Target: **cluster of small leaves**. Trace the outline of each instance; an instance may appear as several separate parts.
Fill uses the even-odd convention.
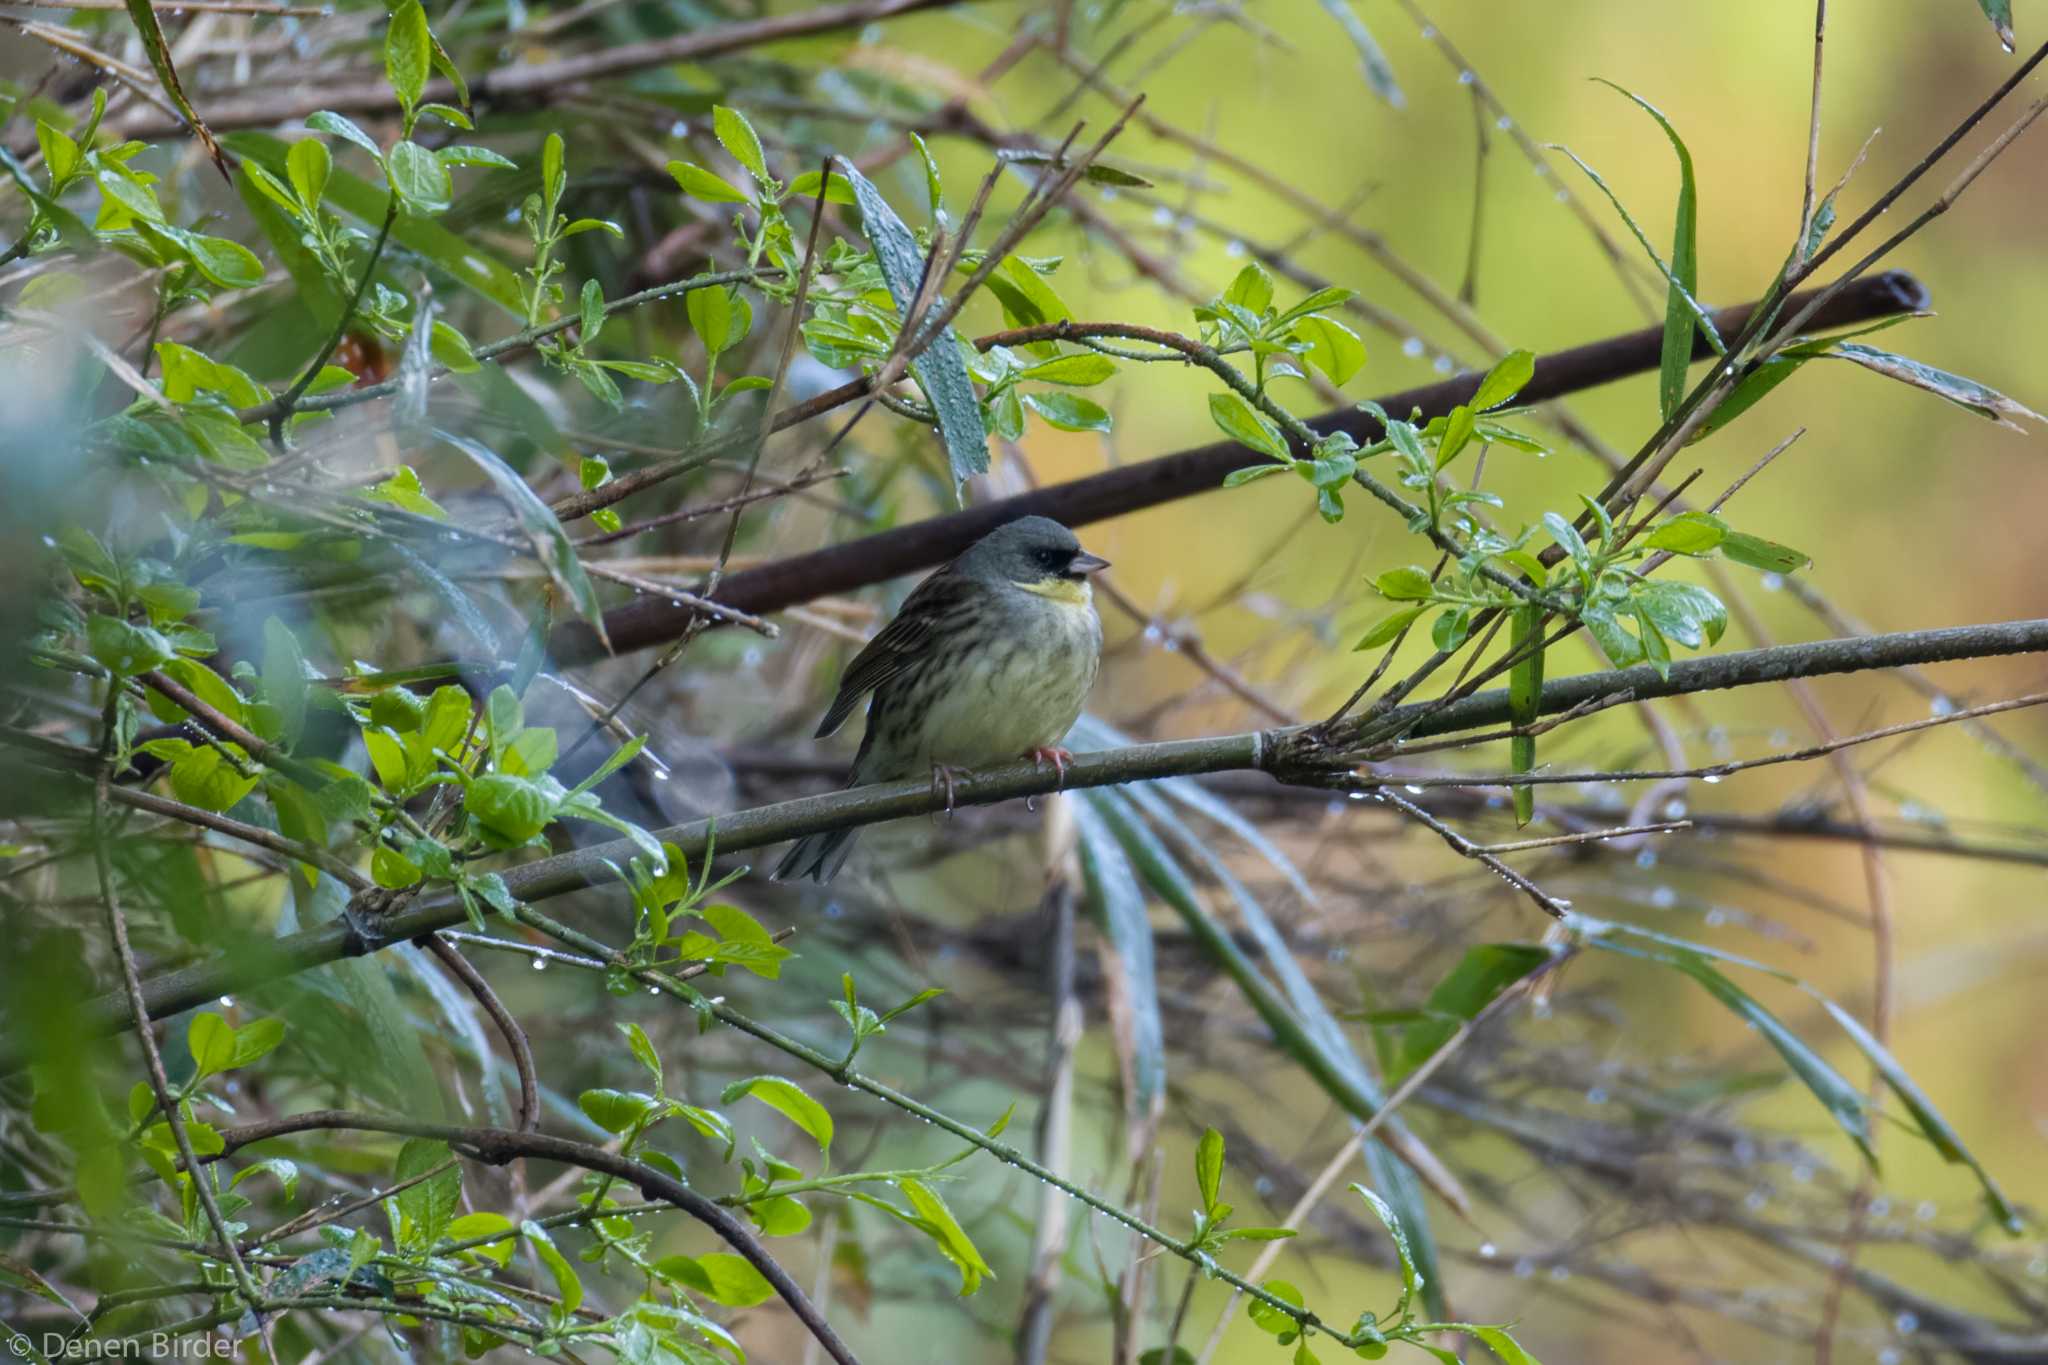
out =
[[[1246,264],[1223,293],[1194,310],[1202,341],[1223,355],[1250,353],[1253,359],[1252,388],[1263,396],[1270,381],[1282,377],[1306,380],[1301,363],[1323,370],[1333,384],[1347,383],[1367,361],[1363,342],[1351,328],[1327,315],[1352,297],[1355,291],[1334,287],[1319,289],[1283,311],[1274,305],[1274,281],[1258,261]]]
[[[1508,1365],[1536,1365],[1535,1358],[1520,1346],[1504,1326],[1418,1320],[1410,1310],[1424,1282],[1406,1231],[1389,1204],[1364,1186],[1354,1183],[1350,1188],[1361,1196],[1389,1231],[1401,1267],[1403,1286],[1394,1308],[1383,1315],[1366,1310],[1342,1339],[1315,1325],[1300,1287],[1283,1279],[1269,1279],[1259,1287],[1277,1303],[1253,1296],[1247,1300],[1247,1317],[1283,1346],[1293,1346],[1292,1365],[1319,1365],[1320,1359],[1309,1343],[1315,1331],[1322,1330],[1331,1342],[1365,1360],[1384,1358],[1391,1343],[1404,1343],[1454,1364],[1459,1356],[1424,1339],[1431,1334],[1455,1330],[1479,1340]],[[1195,1226],[1186,1248],[1198,1266],[1211,1264],[1214,1253],[1232,1240],[1270,1241],[1296,1236],[1295,1230],[1284,1228],[1225,1228],[1233,1206],[1219,1201],[1226,1144],[1214,1128],[1205,1130],[1195,1154],[1195,1176],[1202,1204],[1195,1212]],[[1183,1352],[1176,1347],[1174,1361],[1164,1360],[1164,1352],[1154,1353],[1161,1365],[1176,1365]]]
[[[593,788],[639,754],[645,737],[629,741],[570,789],[549,774],[559,755],[555,730],[524,725],[522,701],[508,684],[493,689],[479,712],[466,691],[450,683],[423,698],[401,684],[382,688],[365,701],[350,697],[343,702],[357,723],[381,791],[396,807],[435,787],[456,787],[462,795],[444,834],[387,828],[372,851],[371,872],[378,885],[401,890],[429,881],[453,884],[474,922],[481,928],[484,904],[510,913],[513,905],[500,877],[468,873],[466,864],[483,855],[532,846],[545,847],[548,827],[568,817],[604,825],[634,841],[657,872],[666,867],[664,848],[644,830],[605,811]]]
[[[564,288],[556,277],[566,269],[557,255],[564,241],[590,231],[603,231],[619,238],[623,230],[605,219],[565,217],[560,208],[567,185],[566,153],[560,134],[550,133],[542,144],[541,190],[526,197],[520,212],[533,246],[533,261],[522,284],[527,325],[533,328],[565,301]],[[593,352],[608,317],[602,287],[596,280],[586,280],[577,295],[577,326],[573,340],[551,337],[540,340],[535,347],[545,360],[573,375],[590,393],[614,408],[624,400],[611,372],[652,383],[668,383],[677,376],[675,366],[660,362],[598,358]]]
[[[1639,567],[1652,558],[1677,554],[1698,559],[1719,554],[1735,562],[1777,573],[1793,571],[1808,562],[1798,551],[1730,529],[1721,519],[1702,512],[1681,513],[1649,527],[1618,528],[1600,502],[1584,498],[1590,536],[1555,511],[1542,515],[1541,533],[1564,553],[1553,567],[1527,548],[1537,529],[1527,528],[1511,541],[1484,530],[1475,533],[1456,573],[1435,577],[1416,565],[1383,572],[1372,581],[1378,594],[1397,605],[1361,638],[1358,649],[1374,648],[1392,641],[1432,607],[1440,609],[1431,630],[1437,649],[1452,650],[1463,644],[1480,613],[1519,606],[1519,597],[1477,571],[1489,562],[1513,566],[1583,625],[1616,667],[1648,661],[1661,674],[1669,673],[1672,643],[1697,651],[1718,641],[1726,626],[1726,609],[1716,596],[1698,585],[1648,577]]]
[[[702,963],[712,975],[722,975],[729,964],[773,981],[790,952],[751,916],[735,906],[709,901],[710,897],[737,879],[744,870],[735,870],[714,883],[710,881],[711,855],[701,860],[699,875],[693,884],[684,854],[672,844],[663,844],[658,864],[635,857],[624,870],[613,868],[630,890],[636,910],[634,936],[623,952],[624,962],[610,973],[609,988],[621,996],[634,990],[634,969],[667,969]],[[688,919],[700,920],[709,931],[681,924]]]
[[[300,1171],[290,1160],[268,1157],[229,1174],[224,1166],[205,1160],[223,1154],[226,1141],[200,1110],[233,1113],[232,1106],[208,1085],[220,1076],[256,1062],[279,1046],[286,1027],[277,1019],[258,1019],[237,1029],[216,1013],[195,1014],[184,1034],[192,1070],[173,1084],[169,1097],[201,1167],[197,1173],[186,1170],[168,1118],[149,1082],[137,1081],[127,1096],[125,1123],[115,1121],[95,1088],[43,1065],[36,1068],[33,1116],[39,1129],[63,1140],[75,1157],[75,1175],[83,1206],[94,1216],[138,1233],[169,1238],[180,1244],[209,1242],[215,1237],[200,1198],[198,1181],[206,1180],[231,1236],[248,1230],[237,1218],[252,1202],[237,1187],[259,1175],[277,1179],[287,1200],[296,1197]],[[176,1219],[128,1195],[138,1160],[157,1176],[172,1194],[178,1211]]]
[[[969,356],[968,370],[980,383],[987,432],[1013,442],[1023,437],[1027,409],[1056,430],[1109,434],[1113,419],[1104,405],[1070,391],[1100,384],[1117,374],[1117,362],[1108,354],[1048,340],[1013,348],[999,345]],[[987,277],[984,286],[998,301],[1007,324],[1014,329],[1074,321],[1073,311],[1050,283],[1063,259],[1010,255]],[[1026,389],[1027,384],[1056,386]]]
[[[160,311],[187,300],[210,298],[214,291],[247,288],[262,281],[262,263],[239,242],[173,224],[157,197],[158,177],[132,164],[147,146],[137,140],[108,145],[99,136],[106,105],[105,90],[97,90],[89,117],[70,133],[38,117],[35,132],[43,156],[45,180],[39,185],[10,157],[5,163],[31,206],[30,217],[11,254],[26,254],[60,244],[82,252],[106,246],[145,267],[167,271],[159,302]],[[77,296],[85,286],[80,276],[56,270],[28,282],[17,302],[26,309],[51,309]],[[90,224],[63,201],[91,187],[98,190],[97,210]]]

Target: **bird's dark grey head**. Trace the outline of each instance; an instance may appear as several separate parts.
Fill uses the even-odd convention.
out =
[[[984,536],[958,558],[955,570],[972,576],[1030,585],[1054,579],[1078,582],[1109,565],[1106,561],[1083,551],[1077,538],[1067,527],[1043,516],[1028,516],[1011,521]]]

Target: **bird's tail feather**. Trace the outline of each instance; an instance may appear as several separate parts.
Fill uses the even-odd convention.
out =
[[[828,883],[838,874],[850,853],[859,831],[857,827],[810,835],[798,840],[778,864],[773,874],[774,880],[783,881],[808,878],[820,884]]]

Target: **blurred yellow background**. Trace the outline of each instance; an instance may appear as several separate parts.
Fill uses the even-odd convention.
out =
[[[1812,7],[1762,0],[1700,5],[1470,3],[1424,7],[1490,90],[1539,143],[1565,143],[1603,175],[1661,251],[1668,251],[1678,171],[1653,121],[1595,78],[1623,85],[1662,109],[1690,145],[1699,183],[1700,296],[1713,306],[1755,299],[1784,259],[1797,223],[1811,82]],[[2048,459],[2041,428],[2013,431],[1839,361],[1811,366],[1733,427],[1682,455],[1673,474],[1703,468],[1694,501],[1705,502],[1797,428],[1806,434],[1727,509],[1734,525],[1811,553],[1806,581],[1871,629],[1892,630],[2042,614]],[[1407,96],[1396,110],[1366,87],[1354,49],[1321,4],[1292,0],[1211,24],[1147,79],[1130,76],[1197,26],[1188,16],[1159,25],[1108,72],[1147,94],[1147,112],[1202,136],[1333,208],[1372,188],[1351,219],[1449,292],[1463,276],[1472,218],[1476,117],[1458,67],[1393,3],[1358,4]],[[1168,622],[1187,614],[1213,652],[1305,717],[1339,700],[1371,661],[1342,651],[1378,610],[1361,579],[1423,556],[1401,527],[1362,496],[1339,526],[1322,524],[1293,480],[1273,480],[1119,520],[1086,533],[1129,594]],[[2041,867],[1892,852],[1884,860],[1896,918],[1895,1050],[2017,1200],[2048,1198],[2048,1000],[2038,988],[2048,956]],[[2044,407],[2048,381],[2037,359],[2048,275],[2040,228],[2048,136],[2035,131],[1894,259],[1930,289],[1936,313],[1870,340]],[[1838,207],[1847,223],[2013,69],[1974,4],[1892,2],[1833,6],[1819,164],[1823,190],[1882,127]],[[1615,239],[1635,248],[1597,190],[1562,157],[1540,178],[1491,115],[1475,311],[1508,344],[1545,352],[1655,322],[1618,284],[1615,269],[1555,191],[1568,185]],[[1224,287],[1244,260],[1226,241],[1176,223],[1177,211],[1228,222],[1267,245],[1293,240],[1308,218],[1243,176],[1134,128],[1108,159],[1194,173],[1202,189],[1161,184],[1168,211],[1106,205],[1115,220],[1207,294]],[[1911,742],[1872,778],[1878,812],[2037,848],[2043,793],[1958,730]],[[1753,888],[1731,904],[1792,928],[1787,936],[1696,917],[1670,928],[1796,971],[1866,1017],[1873,969],[1870,934]],[[1544,1274],[1483,1276],[1452,1262],[1454,1305],[1474,1320],[1520,1319],[1523,1339],[1549,1362],[1645,1360],[1642,1331],[1573,1305]],[[1721,1007],[1657,974],[1605,964],[1574,969],[1573,988],[1600,977],[1626,1010],[1615,1051],[1663,1047],[1736,1066],[1775,1062]],[[1293,254],[1298,263],[1417,323],[1424,355],[1367,329],[1368,366],[1345,390],[1360,398],[1427,381],[1442,347],[1472,359],[1475,349],[1356,245],[1326,231]],[[1205,375],[1152,366],[1111,390],[1116,458],[1128,461],[1210,440]],[[1193,330],[1191,315],[1107,250],[1068,234],[1059,286],[1078,314]],[[1734,757],[1813,740],[1787,692],[1755,688],[1673,709],[1694,763],[1715,756],[1700,731],[1723,726]],[[1883,1136],[1883,1194],[1926,1227],[1969,1227],[1972,1181],[1896,1127]],[[1773,884],[1867,911],[1862,857],[1847,843],[1730,841],[1727,849]],[[1198,675],[1106,610],[1116,660],[1096,709],[1120,721],[1192,687]],[[1567,446],[1544,460],[1496,449],[1487,484],[1509,496],[1508,527],[1597,488],[1603,470]],[[892,27],[888,37],[971,79],[1010,34],[1006,12],[964,10]],[[1758,771],[1683,794],[1692,809],[1765,812],[1806,792],[1839,796],[1824,763]],[[1887,677],[1818,683],[1831,724],[1844,733],[1927,715],[1928,700]],[[1645,375],[1571,400],[1608,444],[1629,453],[1656,427],[1655,377]],[[1042,53],[1011,72],[975,105],[999,126],[1034,125],[1075,83]],[[1991,700],[2040,688],[2041,662],[2021,658],[1936,671],[1958,700]],[[1790,1084],[1746,1112],[1789,1127],[1851,1170],[1850,1154],[1809,1094]],[[1904,198],[1849,259],[1918,212],[2024,104],[2014,100]],[[1549,761],[1590,763],[1643,741],[1639,721],[1614,713],[1549,742]],[[1790,596],[1737,569],[1738,583],[1777,641],[1836,634]],[[1040,481],[1102,468],[1101,441],[1032,429],[1025,451]],[[1345,1303],[1391,1296],[1387,1283],[1284,1256],[1276,1272]],[[1677,1236],[1629,1243],[1640,1259],[1763,1279],[1757,1268]],[[1257,715],[1216,693],[1167,719],[1173,733],[1246,728]],[[1596,915],[1603,895],[1653,890],[1657,876],[1595,862],[1573,893]],[[1705,1349],[1726,1359],[1805,1358],[1807,1350],[1733,1328]],[[1286,612],[1327,613],[1335,649],[1305,657],[1276,627]],[[1809,1038],[1836,1038],[1819,1012],[1757,978],[1756,990]],[[984,154],[953,142],[938,148],[956,197],[979,176]],[[1218,1359],[1277,1360],[1283,1353],[1241,1320]],[[2040,752],[2048,722],[2028,711],[1994,723],[2023,749]],[[1497,1232],[1442,1216],[1446,1244],[1471,1249]],[[1534,937],[1534,914],[1519,910],[1488,923],[1489,937]],[[2038,1239],[2012,1245],[2013,1270],[2047,1273]],[[1552,660],[1552,676],[1594,666],[1576,645]],[[1223,1298],[1206,1290],[1196,1298],[1197,1343]],[[1288,1083],[1307,1123],[1324,1113],[1310,1087]],[[1543,1181],[1519,1155],[1503,1158],[1503,1180]],[[1845,1044],[1828,1053],[1860,1085],[1868,1073]],[[1099,130],[1110,106],[1085,95],[1073,107]],[[1076,1329],[1065,1358],[1094,1359],[1096,1337]],[[1325,404],[1296,384],[1279,391],[1304,414]],[[1127,6],[1105,30],[1112,38],[1151,13]],[[1882,1245],[1863,1254],[1880,1270],[1910,1263]],[[1737,621],[1720,648],[1758,644]],[[1515,1026],[1539,1041],[1547,1023],[1520,1013]],[[1871,1358],[1861,1337],[1837,1358]],[[1076,27],[1093,55],[1109,42]]]

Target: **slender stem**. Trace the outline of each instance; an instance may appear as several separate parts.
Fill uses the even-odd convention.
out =
[[[386,211],[354,289],[326,342],[291,387],[271,404],[268,419],[272,442],[283,448],[283,425],[345,337],[378,266],[384,249],[400,210],[399,196],[395,187],[388,189]]]
[[[107,820],[108,796],[118,755],[118,717],[123,693],[110,683],[102,718],[103,732],[100,773],[92,813],[91,838],[95,871],[108,934],[114,949],[152,1092],[184,1163],[185,1170],[232,1273],[241,1298],[254,1311],[261,1298],[260,1289],[229,1234],[209,1177],[199,1164],[175,1094],[170,1085],[154,1035],[113,874]]]

